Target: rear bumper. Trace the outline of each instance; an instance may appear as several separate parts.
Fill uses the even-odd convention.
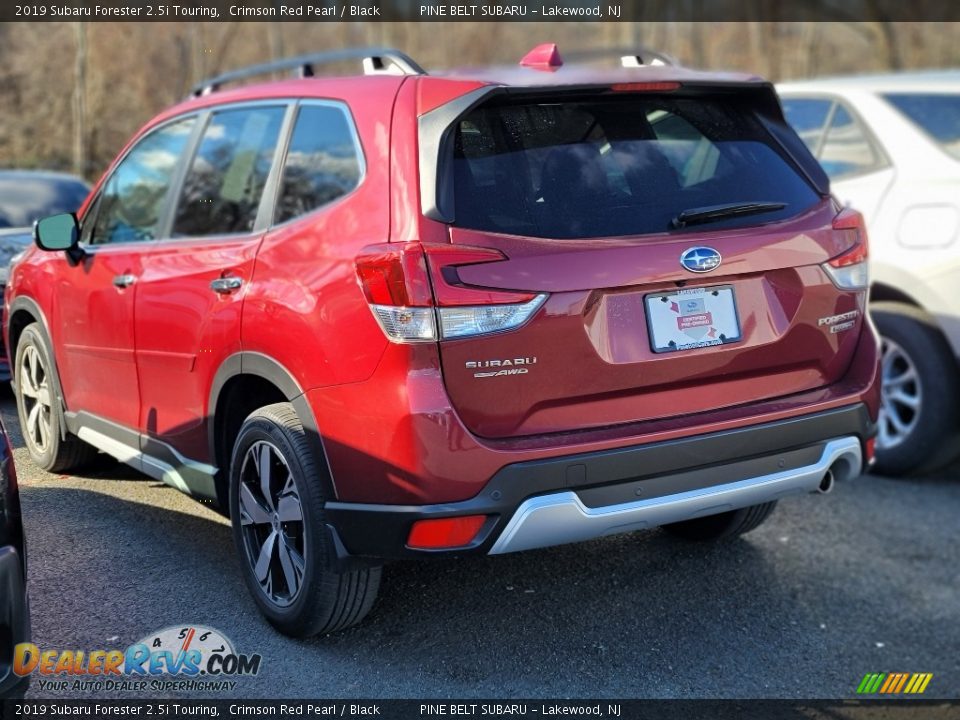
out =
[[[13,649],[17,644],[29,641],[30,637],[29,608],[21,555],[11,546],[0,547],[0,637],[6,636],[12,640],[8,647],[6,642],[0,645],[0,697],[14,696],[24,691],[28,681],[15,675],[12,668],[13,656]]]
[[[841,480],[857,476],[862,469],[866,441],[876,433],[867,405],[857,404],[821,413],[675,440],[511,464],[498,471],[479,494],[467,501],[427,505],[391,505],[329,501],[325,509],[332,530],[344,555],[383,558],[460,554],[498,554],[583,540],[670,523],[745,507],[815,490],[831,468]],[[416,520],[478,514],[488,515],[488,521],[471,545],[450,550],[414,550],[405,546],[411,527]]]
[[[796,468],[750,477],[720,485],[708,486],[658,497],[593,508],[585,505],[576,492],[564,491],[528,499],[516,510],[490,550],[490,554],[500,554],[591,539],[614,534],[655,527],[771,502],[793,495],[817,491],[827,473],[832,472],[846,478],[858,476],[862,467],[861,442],[853,436],[827,441],[815,463]]]

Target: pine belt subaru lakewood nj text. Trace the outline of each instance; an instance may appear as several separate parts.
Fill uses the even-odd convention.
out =
[[[618,70],[564,67],[555,46],[545,45],[511,68],[427,76],[409,57],[392,50],[348,50],[261,65],[208,80],[190,99],[155,118],[125,148],[77,214],[46,218],[35,228],[36,245],[12,269],[5,297],[5,332],[24,437],[34,462],[53,472],[77,468],[100,450],[220,508],[230,516],[246,582],[263,614],[282,632],[301,636],[337,630],[361,621],[373,605],[384,559],[519,551],[659,526],[685,538],[712,539],[743,533],[762,523],[781,497],[820,490],[859,474],[872,457],[878,405],[878,343],[866,312],[867,240],[861,217],[833,200],[826,175],[784,118],[772,85],[753,76],[691,72],[658,57],[629,56]],[[314,78],[316,66],[362,59],[363,76]],[[293,68],[301,77],[224,91],[223,84]]]

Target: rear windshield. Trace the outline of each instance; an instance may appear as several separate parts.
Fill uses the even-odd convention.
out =
[[[561,102],[505,101],[477,108],[457,122],[454,153],[455,216],[458,227],[535,237],[570,238],[648,234],[668,231],[680,212],[712,206],[758,202],[783,203],[783,209],[756,215],[730,217],[710,224],[713,229],[776,221],[812,207],[820,197],[792,164],[754,115],[734,100],[626,95]]]
[[[948,154],[960,159],[960,94],[905,94],[892,93],[884,95],[884,98],[916,125],[931,136]]]

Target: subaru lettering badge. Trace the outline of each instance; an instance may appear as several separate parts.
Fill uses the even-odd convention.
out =
[[[721,263],[721,256],[719,252],[713,248],[700,246],[702,247],[692,247],[683,252],[680,258],[680,262],[683,267],[691,272],[700,273],[708,272],[718,267]]]

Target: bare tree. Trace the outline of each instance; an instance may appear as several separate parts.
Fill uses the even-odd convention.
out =
[[[55,23],[0,24],[0,166],[71,168],[89,178],[104,168],[130,134],[158,111],[183,97],[192,83],[217,72],[279,56],[360,44],[393,45],[412,54],[428,68],[517,62],[535,43],[558,42],[563,55],[571,50],[620,48],[648,44],[678,57],[683,62],[708,69],[733,69],[762,74],[775,80],[824,73],[851,73],[908,67],[942,67],[960,64],[959,23],[894,23],[884,12],[886,0],[867,0],[868,22],[858,22],[838,0],[812,0],[834,22],[801,24],[777,21],[780,0],[750,0],[753,9],[771,22],[693,23],[676,21],[680,0],[647,0],[651,13],[665,20],[657,23],[323,23]],[[708,0],[682,0],[689,8],[710,11]],[[73,68],[64,70],[63,47],[73,51]],[[333,72],[354,71],[353,67],[338,66]]]
[[[76,44],[74,72],[73,111],[73,172],[80,176],[85,176],[88,171],[87,138],[86,120],[87,116],[86,96],[88,52],[87,43],[87,25],[81,21],[73,23]]]

